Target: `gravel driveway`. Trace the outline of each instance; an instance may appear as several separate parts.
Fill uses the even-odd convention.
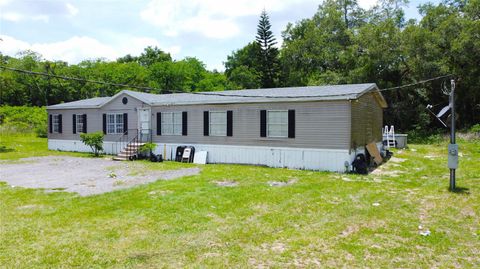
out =
[[[0,181],[3,181],[12,186],[18,186],[28,188],[43,188],[49,191],[60,191],[75,192],[83,196],[99,194],[159,180],[166,180],[199,174],[200,170],[198,167],[175,170],[156,170],[146,169],[141,162],[123,162],[113,161],[109,158],[85,158],[62,156],[49,156],[45,157],[35,157],[22,159],[14,163],[0,163]]]

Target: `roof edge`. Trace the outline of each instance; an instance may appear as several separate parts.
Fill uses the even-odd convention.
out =
[[[386,100],[380,91],[380,90],[376,84],[377,83],[372,83],[374,84],[359,94],[358,95],[356,99],[357,99],[364,95],[365,94],[370,92],[373,93],[374,97],[377,102],[383,109],[388,108],[388,104],[386,101]]]
[[[121,90],[121,91],[114,95],[106,102],[100,105],[98,108],[100,108],[106,105],[111,102],[115,99],[122,94],[125,94],[137,100],[146,104],[152,105],[150,104],[152,103],[147,100],[143,100],[140,98],[131,94],[130,91],[126,90]]]

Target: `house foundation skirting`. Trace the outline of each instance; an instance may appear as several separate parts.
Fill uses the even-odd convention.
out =
[[[79,140],[70,140],[52,139],[48,139],[48,149],[51,150],[67,151],[76,152],[90,152],[92,151],[90,147],[85,145]],[[107,154],[112,154],[113,152],[115,142],[106,141],[105,140],[103,144],[104,152]]]
[[[351,164],[352,156],[348,150],[328,149],[297,148],[277,147],[245,146],[224,145],[202,144],[176,144],[170,143],[166,144],[158,143],[154,154],[162,154],[166,160],[174,160],[177,146],[194,146],[196,152],[201,151],[207,151],[207,163],[245,164],[258,165],[263,165],[271,167],[278,167],[295,169],[318,170],[325,171],[346,172],[345,162]],[[48,149],[53,150],[85,152],[90,152],[91,149],[78,140],[62,140],[48,139]],[[114,147],[114,142],[104,141],[104,150],[106,154],[111,154]]]
[[[240,164],[263,165],[271,167],[278,167],[296,169],[316,170],[327,171],[345,172],[345,162],[350,160],[349,150],[323,149],[289,148],[283,147],[240,146],[226,145],[198,144],[167,144],[157,143],[156,154],[163,154],[165,159],[170,160],[175,159],[176,149],[179,146],[194,146],[196,152],[201,151],[207,151],[207,163],[221,163]]]

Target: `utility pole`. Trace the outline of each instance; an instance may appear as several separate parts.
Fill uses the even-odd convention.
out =
[[[455,80],[451,78],[450,106],[451,110],[451,126],[450,139],[450,143],[448,147],[448,166],[450,170],[450,180],[449,191],[455,191],[456,186],[456,182],[455,173],[458,166],[458,145],[456,144],[455,129]]]

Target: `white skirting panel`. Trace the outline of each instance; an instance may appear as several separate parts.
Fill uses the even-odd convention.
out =
[[[345,172],[345,162],[350,160],[349,150],[316,149],[296,148],[264,147],[254,146],[211,145],[197,144],[165,144],[157,143],[156,154],[164,154],[164,158],[168,160],[174,160],[177,146],[191,146],[195,147],[195,151],[207,151],[207,163],[222,163],[241,164],[264,165],[271,167],[280,167],[296,169],[316,170],[327,171]]]
[[[49,139],[48,142],[48,149],[51,150],[67,151],[78,152],[92,152],[91,148],[82,143],[80,140],[67,140],[53,139]],[[114,143],[115,142],[111,142],[105,141],[103,145],[105,154],[112,154],[112,147]]]
[[[351,155],[348,150],[320,149],[294,148],[269,147],[247,146],[217,145],[191,144],[164,144],[158,143],[154,154],[163,154],[165,159],[170,160],[175,160],[176,148],[179,146],[194,146],[196,151],[207,151],[207,163],[219,163],[242,164],[263,165],[271,167],[278,167],[298,169],[345,172],[345,161],[351,163],[352,159]],[[48,142],[48,149],[53,150],[84,152],[91,152],[91,149],[80,141],[76,140],[56,140],[50,139]],[[112,154],[112,146],[115,142],[104,142],[104,151],[108,154]]]

